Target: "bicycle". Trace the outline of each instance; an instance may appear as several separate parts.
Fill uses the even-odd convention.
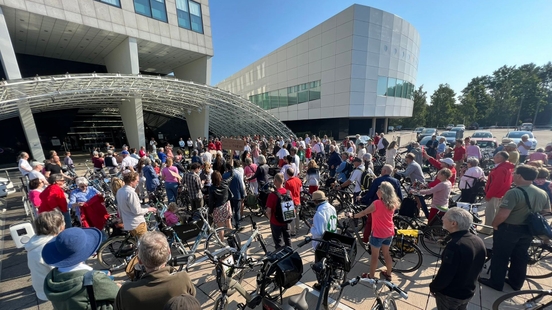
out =
[[[249,258],[243,259],[247,250],[254,238],[258,237],[258,231],[256,230],[239,252],[228,248],[218,256],[205,251],[206,256],[215,266],[216,280],[222,295],[217,298],[214,309],[218,310],[227,309],[228,303],[228,297],[237,292],[245,298],[246,302],[238,304],[237,308],[242,310],[248,308],[253,309],[262,304],[264,309],[271,309],[278,310],[283,309],[278,303],[286,289],[297,283],[300,279],[302,275],[303,267],[301,259],[296,250],[286,247],[266,255],[263,259],[256,261]],[[248,292],[241,284],[241,277],[248,271],[260,266],[261,267],[257,274],[257,287],[252,293]],[[297,300],[297,307],[291,302],[292,309],[306,310],[309,306]],[[287,261],[285,266],[294,266],[296,270],[283,270],[279,267],[282,261]],[[299,248],[305,245],[308,241],[304,241],[297,247]],[[261,246],[265,249],[263,240],[259,239]],[[279,292],[279,295],[270,295],[275,292]],[[305,297],[306,291],[304,291],[302,296]]]
[[[493,310],[510,309],[550,309],[552,306],[552,290],[522,290],[508,293],[500,297],[493,303],[492,308]]]
[[[417,245],[418,235],[421,233],[416,229],[396,229],[396,233],[390,246],[389,249],[390,254],[393,261],[393,271],[406,273],[407,272],[412,272],[420,268],[423,262],[423,253]],[[369,242],[365,242],[360,235],[361,225],[357,224],[362,222],[366,219],[355,219],[343,218],[340,224],[338,221],[338,227],[341,231],[341,235],[346,235],[355,238],[359,246],[371,256],[371,248]],[[362,211],[361,206],[350,205],[345,210],[348,212],[357,213]],[[380,252],[379,258],[380,262],[385,265],[385,261],[383,256]]]
[[[404,299],[408,299],[408,294],[403,290],[396,285],[389,281],[376,279],[364,278],[358,276],[347,282],[347,285],[354,286],[361,282],[365,282],[372,285],[376,296],[376,300],[370,309],[375,310],[391,310],[398,309],[395,300],[395,293],[398,293],[400,297]],[[383,291],[383,286],[388,288],[387,292],[381,294],[382,289]],[[382,287],[378,290],[377,285],[382,283]],[[384,295],[382,299],[382,295]]]

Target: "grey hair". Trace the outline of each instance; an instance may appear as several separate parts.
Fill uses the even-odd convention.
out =
[[[467,160],[467,163],[471,165],[473,167],[475,167],[479,165],[479,160],[477,158],[473,157],[469,157]]]
[[[147,157],[146,157],[143,162],[144,162],[144,165],[151,165],[152,163],[151,159]]]
[[[385,164],[384,166],[383,164],[382,171],[385,169],[387,172],[391,173],[393,171],[393,167],[389,164]]]
[[[144,266],[149,269],[158,269],[165,264],[168,260],[171,254],[167,239],[163,233],[156,231],[149,231],[144,234],[140,239],[138,245],[138,257]]]
[[[246,165],[250,165],[252,162],[251,157],[250,159],[249,157],[245,159],[245,163]]]
[[[366,161],[371,161],[372,157],[372,154],[368,153],[367,153],[363,155],[363,160]]]
[[[48,183],[51,185],[56,183],[56,182],[64,179],[62,174],[58,173],[54,174],[51,174],[48,178]]]
[[[95,156],[99,155],[100,154],[96,151],[94,151],[93,154]]]
[[[259,155],[257,160],[260,165],[266,164],[266,157],[263,155]]]
[[[114,154],[113,150],[108,150],[107,153],[109,155],[113,155]]]
[[[529,137],[529,135],[527,134],[525,134],[521,136],[521,138],[525,138],[524,137],[528,139]]]
[[[450,208],[446,213],[448,219],[453,222],[456,222],[459,230],[461,231],[469,229],[473,223],[473,218],[471,214],[466,210],[462,208],[458,207],[453,207],[455,208]]]
[[[79,187],[81,184],[88,185],[88,180],[84,177],[79,177],[75,179],[75,182]]]
[[[57,235],[62,231],[65,226],[65,222],[62,213],[56,209],[52,211],[40,213],[34,222],[34,227],[37,235]]]

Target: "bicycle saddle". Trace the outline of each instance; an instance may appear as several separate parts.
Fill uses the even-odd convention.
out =
[[[308,293],[308,289],[306,287],[302,292],[301,294],[290,297],[288,301],[288,304],[295,309],[308,309],[309,307],[307,302],[306,301],[306,294]]]

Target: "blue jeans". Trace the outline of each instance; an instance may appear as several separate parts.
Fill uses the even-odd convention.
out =
[[[165,187],[167,195],[168,202],[176,202],[176,197],[178,197],[178,188],[179,184],[177,183],[169,182],[165,182]]]
[[[237,229],[240,227],[240,221],[241,217],[240,210],[240,204],[241,200],[231,199],[230,198],[230,202],[233,214],[234,224],[234,228]]]

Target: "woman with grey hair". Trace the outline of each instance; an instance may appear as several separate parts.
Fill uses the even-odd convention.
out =
[[[263,191],[263,187],[268,183],[269,171],[269,167],[266,162],[266,157],[263,155],[259,155],[258,160],[259,164],[255,172],[252,176],[248,177],[247,180],[254,179],[256,179],[258,184],[258,189]]]
[[[479,167],[479,160],[474,157],[469,157],[467,160],[468,169],[464,173],[461,178],[459,183],[459,187],[461,190],[461,201],[463,202],[474,203],[476,198],[477,192],[478,189],[474,186],[478,180],[484,180],[485,176],[483,169]]]
[[[46,276],[53,268],[45,263],[42,257],[42,250],[45,244],[65,229],[65,223],[63,215],[58,210],[48,212],[44,212],[38,215],[34,222],[35,235],[24,245],[27,252],[28,267],[31,273],[32,284],[38,299],[46,301],[48,300],[44,292],[44,280]]]
[[[371,153],[367,153],[363,155],[362,159],[364,162],[364,166],[370,168],[373,172],[374,170],[374,166],[372,161],[372,157],[373,157]]]
[[[96,195],[101,195],[101,193],[93,187],[88,185],[88,180],[83,177],[79,177],[75,179],[75,184],[76,182],[78,188],[71,191],[69,198],[69,208],[75,211],[78,220],[82,225],[81,212],[80,208],[93,197]]]

